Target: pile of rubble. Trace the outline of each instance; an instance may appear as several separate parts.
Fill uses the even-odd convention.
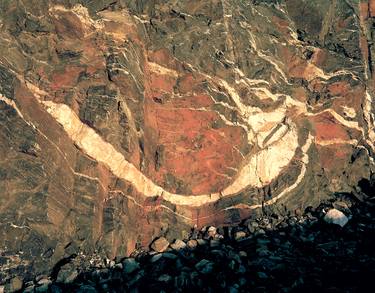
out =
[[[39,276],[30,281],[15,277],[2,287],[5,292],[21,291],[26,292],[180,292],[195,290],[202,292],[302,292],[367,292],[372,276],[375,272],[375,207],[353,199],[348,195],[341,195],[331,202],[322,203],[317,209],[308,208],[303,212],[297,212],[290,216],[265,215],[256,219],[249,219],[234,227],[205,227],[199,230],[193,228],[188,239],[176,239],[171,243],[164,237],[156,238],[148,249],[137,251],[130,258],[110,260],[103,259],[97,255],[88,256],[80,254],[58,268],[49,276]]]

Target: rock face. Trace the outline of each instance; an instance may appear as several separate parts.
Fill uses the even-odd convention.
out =
[[[0,223],[0,251],[15,251],[18,263],[38,271],[48,270],[60,259],[81,251],[100,250],[109,257],[126,255],[162,235],[169,239],[178,238],[192,226],[231,224],[264,210],[280,213],[315,205],[335,192],[352,192],[361,197],[373,189],[374,125],[373,23],[375,19],[375,1],[278,0],[140,1],[123,0],[113,1],[59,0],[25,1],[18,0],[0,2]]]

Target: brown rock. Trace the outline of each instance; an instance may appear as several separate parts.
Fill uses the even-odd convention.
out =
[[[221,242],[219,239],[211,239],[210,242],[210,247],[216,247],[220,246]]]
[[[234,238],[237,242],[238,241],[246,237],[246,232],[242,231],[237,231],[234,236]]]
[[[207,229],[207,233],[208,237],[214,238],[217,233],[217,229],[215,227],[211,226]]]
[[[163,252],[168,248],[169,244],[170,244],[166,238],[162,237],[161,237],[157,239],[151,244],[151,247],[154,251],[159,252]]]
[[[198,244],[197,240],[192,239],[187,242],[187,247],[190,249],[195,249],[198,245]]]
[[[19,277],[15,277],[10,280],[10,286],[9,288],[10,292],[15,292],[21,290],[23,286],[23,280]]]
[[[171,244],[170,247],[175,250],[180,250],[185,248],[186,247],[186,243],[183,241],[179,239],[177,239],[174,241],[175,242]]]

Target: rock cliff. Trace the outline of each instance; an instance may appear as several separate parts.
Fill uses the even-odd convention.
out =
[[[170,238],[179,237],[193,226],[234,224],[262,212],[283,213],[316,205],[336,192],[351,192],[362,198],[372,189],[374,164],[374,49],[375,0],[211,0],[207,1],[61,0],[1,0],[0,5],[0,206],[0,251],[16,253],[14,265],[42,272],[50,269],[57,261],[80,251],[99,251],[109,257],[126,255],[160,235]]]

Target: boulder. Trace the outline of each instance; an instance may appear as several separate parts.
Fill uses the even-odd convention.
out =
[[[122,265],[123,263],[123,269],[126,274],[132,274],[132,273],[140,268],[139,263],[133,258],[128,258],[124,260],[123,259]]]
[[[347,216],[342,212],[336,209],[331,209],[325,214],[324,219],[327,223],[339,225],[339,226],[343,227],[347,224],[349,220]]]
[[[177,251],[185,248],[186,247],[186,243],[183,241],[179,239],[176,239],[170,246],[172,249],[177,250]]]
[[[11,279],[9,283],[9,292],[16,292],[22,289],[23,285],[23,279],[20,277],[16,276]]]
[[[170,244],[166,238],[162,237],[161,237],[157,239],[151,244],[151,248],[155,251],[161,253],[159,252],[164,252],[169,246]]]
[[[195,266],[196,270],[203,274],[208,274],[212,272],[213,271],[214,263],[211,262],[205,259],[200,260]]]

